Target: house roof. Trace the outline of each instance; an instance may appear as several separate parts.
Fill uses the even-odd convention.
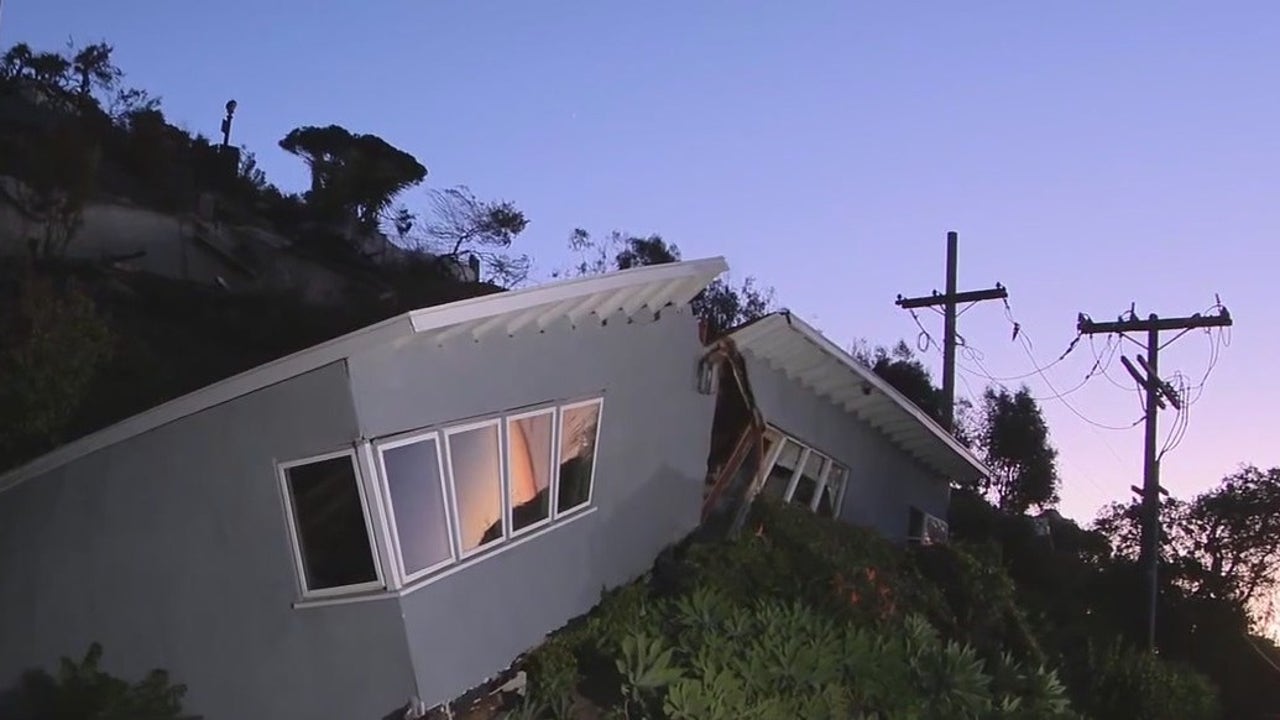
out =
[[[530,288],[508,291],[411,311],[251,369],[162,404],[62,446],[0,476],[0,492],[94,452],[201,411],[381,345],[417,337],[430,337],[439,342],[469,335],[474,341],[499,332],[509,334],[528,327],[542,328],[561,319],[576,323],[591,315],[603,320],[620,313],[624,318],[658,310],[668,305],[683,306],[728,267],[722,257],[636,268],[607,274],[564,280]]]
[[[866,422],[927,467],[953,480],[965,480],[990,475],[990,470],[930,417],[887,382],[806,323],[785,311],[768,315],[731,332],[729,337],[740,350],[751,353],[819,395],[825,397]]]

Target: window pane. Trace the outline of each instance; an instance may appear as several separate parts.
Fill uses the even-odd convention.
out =
[[[803,471],[799,479],[791,500],[795,503],[808,507],[813,500],[821,474],[827,463],[827,458],[816,452],[810,452]]]
[[[510,486],[513,530],[518,530],[549,518],[552,451],[553,413],[547,413],[513,420],[508,423],[508,467]]]
[[[589,499],[595,456],[595,449],[600,407],[597,403],[563,411],[561,424],[558,511],[563,512],[583,504]]]
[[[818,514],[827,517],[832,517],[836,512],[835,504],[839,498],[847,476],[847,470],[842,466],[835,463],[829,473],[826,485],[820,498],[817,510]]]
[[[784,496],[798,462],[804,449],[789,439],[785,440],[774,466],[770,469],[761,494],[780,499]]]
[[[498,426],[495,424],[448,435],[453,485],[457,499],[460,544],[463,551],[471,550],[503,536],[501,477],[499,458]]]
[[[382,454],[405,574],[412,574],[451,558],[444,497],[440,479],[436,440],[430,439],[385,450]]]
[[[286,478],[290,500],[293,509],[307,588],[314,591],[376,581],[377,575],[352,458],[344,456],[286,469]]]

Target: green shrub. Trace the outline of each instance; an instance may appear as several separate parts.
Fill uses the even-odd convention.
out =
[[[133,683],[112,676],[98,669],[103,647],[94,642],[80,662],[62,657],[56,676],[42,670],[28,671],[15,694],[16,717],[37,720],[198,720],[197,716],[183,714],[181,702],[186,690],[184,685],[171,683],[165,670],[153,670],[141,681]]]
[[[1207,678],[1192,670],[1137,649],[1115,643],[1103,648],[1093,648],[1088,652],[1087,665],[1079,672],[1081,686],[1077,694],[1085,712],[1095,720],[1214,720],[1221,716],[1216,690]]]

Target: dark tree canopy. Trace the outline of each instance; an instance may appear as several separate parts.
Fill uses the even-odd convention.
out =
[[[467,255],[474,257],[487,271],[487,277],[495,283],[508,287],[520,284],[527,279],[531,261],[527,255],[513,255],[507,252],[515,239],[529,225],[526,216],[511,202],[479,200],[465,185],[452,188],[431,191],[429,213],[422,224],[425,237],[419,241],[428,250],[442,257],[458,260]],[[397,230],[412,228],[409,217],[396,213]]]
[[[854,355],[857,360],[869,368],[915,404],[933,419],[942,422],[941,390],[935,386],[929,370],[904,341],[900,340],[891,348],[877,346],[873,351],[865,343],[855,347]]]
[[[1047,508],[1057,504],[1060,481],[1057,470],[1057,450],[1050,444],[1048,429],[1039,406],[1027,387],[1023,386],[1015,392],[1002,388],[989,388],[984,392],[980,416],[981,426],[976,433],[976,440],[994,477],[988,479],[982,489],[993,496],[1001,509],[1013,512],[1024,512],[1034,507]]]
[[[427,169],[412,155],[391,145],[376,135],[352,133],[341,126],[330,125],[325,127],[305,126],[294,129],[279,142],[281,148],[303,159],[310,168],[312,180],[308,201],[327,212],[352,212],[364,228],[375,229],[381,217],[399,193],[421,182],[427,176]]]
[[[659,235],[638,236],[615,231],[603,242],[596,242],[585,229],[578,228],[570,235],[569,248],[580,255],[580,263],[566,274],[585,275],[681,261],[681,251],[677,245],[667,242]],[[754,277],[748,277],[737,287],[718,277],[690,301],[690,306],[696,316],[705,323],[709,338],[715,338],[736,327],[768,314],[773,308],[773,289],[759,286]]]
[[[1162,529],[1167,539],[1160,551],[1170,578],[1193,597],[1234,602],[1247,607],[1267,597],[1280,584],[1280,467],[1264,471],[1254,466],[1247,466],[1223,479],[1219,486],[1187,501],[1171,498],[1162,502],[1161,515]],[[1118,553],[1129,559],[1137,558],[1140,545],[1140,502],[1136,499],[1127,505],[1113,504],[1103,511],[1095,525],[1110,537]]]

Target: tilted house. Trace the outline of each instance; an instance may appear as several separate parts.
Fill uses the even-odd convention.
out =
[[[408,313],[248,371],[120,422],[0,476],[0,688],[7,687],[27,668],[82,654],[93,640],[104,644],[104,669],[131,678],[159,666],[189,686],[187,709],[214,718],[381,718],[414,698],[434,706],[484,681],[554,629],[597,603],[601,590],[645,572],[663,547],[685,536],[698,524],[715,398],[699,389],[698,363],[704,352],[687,302],[726,267],[719,258],[629,270],[478,298]]]
[[[738,328],[714,344],[702,369],[718,378],[718,400],[711,465],[712,484],[706,501],[707,514],[742,508],[758,494],[805,506],[819,514],[876,529],[890,539],[924,541],[945,536],[951,481],[965,481],[990,474],[984,464],[892,386],[806,323],[786,312],[779,311]]]

